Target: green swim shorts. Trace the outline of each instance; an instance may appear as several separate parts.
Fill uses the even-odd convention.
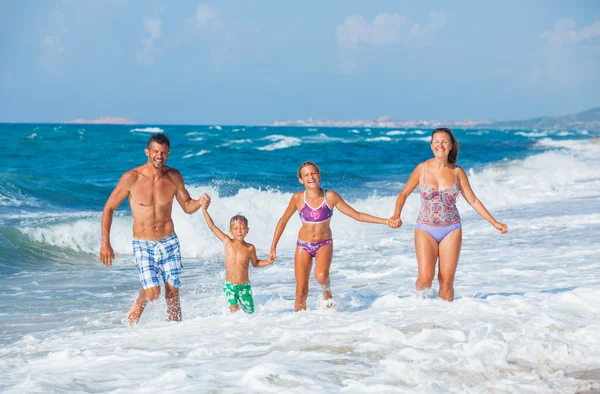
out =
[[[234,284],[226,281],[223,286],[223,290],[225,294],[230,307],[239,304],[240,308],[246,313],[251,314],[254,312],[254,307],[252,295],[252,291],[250,283],[242,284]]]

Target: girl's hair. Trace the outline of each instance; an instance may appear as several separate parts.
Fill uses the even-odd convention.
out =
[[[436,133],[445,133],[449,135],[452,144],[452,148],[448,156],[448,162],[454,165],[457,161],[459,152],[459,143],[455,138],[452,132],[449,128],[437,128],[433,130],[431,137],[431,143],[433,142],[433,138]]]
[[[236,222],[240,222],[244,224],[247,228],[248,226],[248,221],[246,217],[240,214],[233,216],[230,220],[230,228]]]
[[[310,166],[314,166],[316,169],[318,174],[320,174],[320,170],[318,166],[313,162],[309,161],[304,161],[300,166],[297,173],[298,179],[301,179],[301,172],[304,167]]]

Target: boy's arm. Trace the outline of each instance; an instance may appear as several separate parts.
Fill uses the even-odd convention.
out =
[[[209,227],[214,234],[223,242],[231,241],[231,238],[221,231],[214,223],[212,219],[207,210],[207,209],[206,205],[202,205],[202,211],[206,221]]]
[[[255,248],[253,244],[251,247],[251,251],[250,258],[251,262],[254,267],[261,267],[269,265],[273,263],[273,260],[258,260]]]

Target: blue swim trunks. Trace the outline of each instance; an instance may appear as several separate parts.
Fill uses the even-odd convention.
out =
[[[160,286],[158,275],[161,275],[165,283],[169,283],[176,288],[180,288],[180,272],[183,267],[180,250],[180,245],[176,233],[159,241],[134,240],[132,241],[136,267],[138,271],[140,280],[144,289]]]

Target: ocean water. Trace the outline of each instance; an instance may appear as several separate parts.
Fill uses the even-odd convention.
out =
[[[171,392],[402,393],[493,392],[570,393],[600,390],[600,172],[595,164],[600,154],[600,133],[533,130],[454,130],[462,148],[458,163],[467,171],[473,190],[497,219],[509,225],[509,233],[502,236],[460,199],[464,239],[455,285],[456,300],[451,304],[436,298],[437,283],[429,297],[415,296],[416,263],[412,234],[419,206],[418,195],[410,196],[403,213],[404,227],[394,230],[381,225],[357,223],[337,211],[333,217],[334,257],[331,273],[333,293],[338,305],[334,312],[324,309],[318,284],[312,279],[307,311],[294,313],[293,253],[300,219],[292,218],[280,242],[275,265],[250,269],[257,312],[253,315],[230,314],[221,289],[224,276],[222,245],[208,229],[201,214],[185,215],[175,203],[174,218],[184,257],[181,294],[183,322],[167,322],[164,299],[149,305],[138,326],[130,329],[124,319],[140,287],[131,253],[131,215],[126,201],[115,214],[111,240],[117,256],[112,268],[105,268],[98,259],[102,206],[123,172],[147,161],[143,149],[151,132],[165,131],[173,141],[168,165],[180,169],[193,198],[206,191],[212,196],[211,215],[223,229],[232,215],[242,212],[250,221],[248,240],[256,245],[260,259],[267,256],[274,228],[294,191],[302,190],[294,175],[301,161],[312,160],[321,166],[323,188],[337,190],[355,209],[385,217],[392,215],[396,196],[416,164],[432,156],[428,145],[430,130],[343,128],[285,128],[254,126],[135,126],[24,124],[0,124],[0,135],[4,144],[4,164],[0,177],[0,391],[8,393],[37,392]]]

